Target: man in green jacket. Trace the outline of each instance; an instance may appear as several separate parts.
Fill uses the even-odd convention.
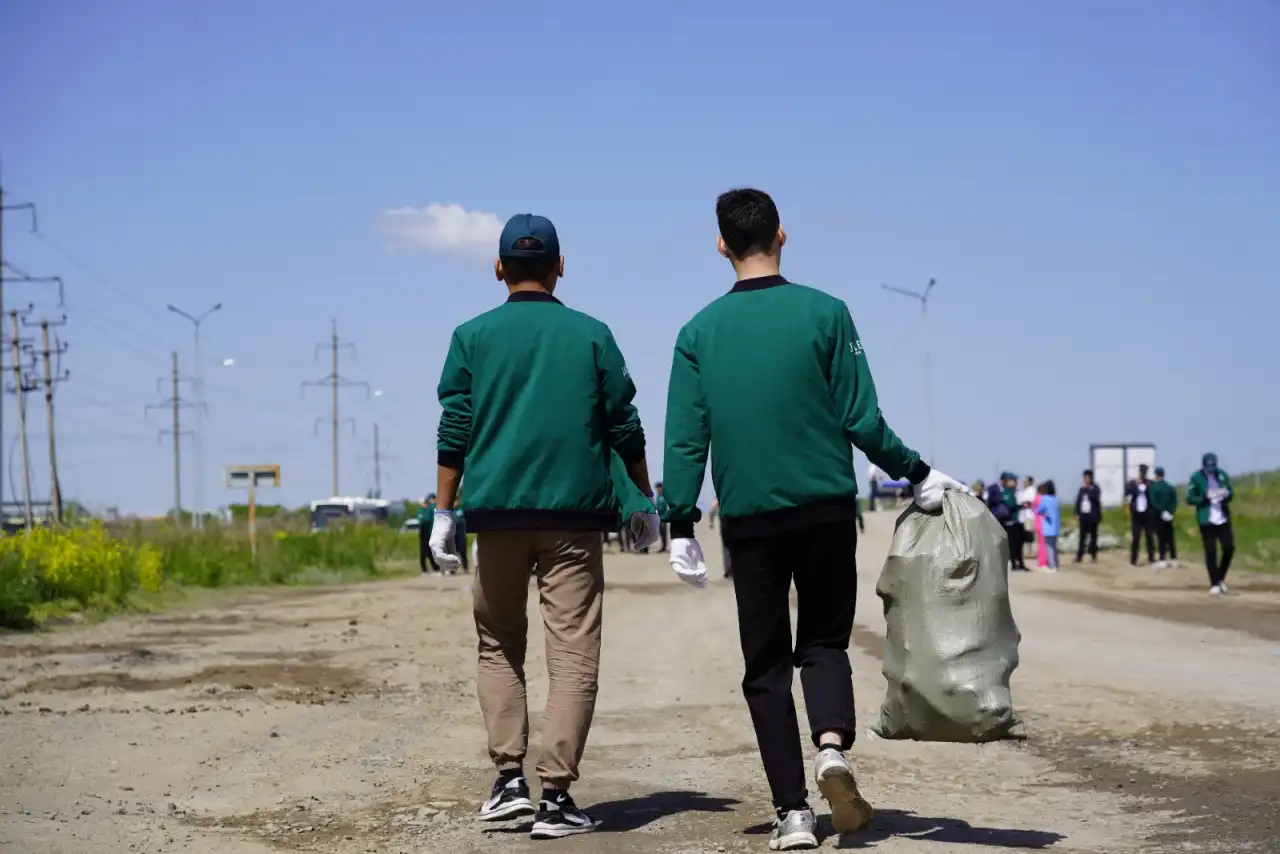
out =
[[[1154,564],[1154,568],[1177,567],[1176,535],[1174,521],[1178,501],[1176,488],[1166,480],[1164,467],[1157,466],[1154,470],[1155,479],[1149,486],[1149,500],[1154,518],[1154,525],[1158,542],[1159,560]]]
[[[464,469],[466,477],[466,523],[477,538],[479,570],[472,588],[478,652],[477,692],[498,777],[478,817],[495,822],[535,812],[523,770],[529,735],[524,663],[527,645],[527,602],[530,577],[536,578],[545,632],[549,689],[541,731],[543,749],[537,767],[542,789],[532,829],[533,838],[555,838],[592,831],[598,826],[570,797],[569,786],[576,781],[596,702],[601,641],[603,592],[602,533],[618,529],[620,496],[611,473],[613,455],[620,457],[643,503],[626,521],[638,545],[649,545],[657,538],[658,516],[652,503],[643,429],[633,401],[636,390],[610,329],[602,322],[566,307],[552,294],[565,269],[555,228],[545,217],[519,213],[508,221],[501,235],[495,273],[509,291],[506,303],[459,326],[453,333],[437,391],[442,410],[438,433],[438,502],[431,541],[436,560],[447,569],[459,565],[453,511]]]
[[[1206,567],[1209,575],[1211,595],[1223,595],[1229,592],[1225,579],[1235,551],[1234,537],[1230,515],[1230,504],[1234,494],[1229,475],[1219,468],[1216,453],[1206,453],[1202,459],[1202,467],[1190,476],[1185,502],[1196,508],[1197,519],[1204,545]]]
[[[852,459],[855,446],[891,477],[910,479],[918,505],[936,511],[946,488],[964,488],[922,461],[885,423],[859,336],[844,302],[821,291],[788,281],[780,274],[780,253],[786,239],[773,199],[757,189],[725,192],[717,201],[720,253],[733,265],[738,282],[686,324],[677,336],[668,392],[664,463],[664,479],[672,537],[670,562],[679,577],[699,587],[708,583],[705,559],[693,531],[709,454],[721,513],[721,531],[731,559],[745,674],[742,682],[777,817],[769,847],[777,851],[816,847],[815,817],[807,801],[804,761],[792,691],[793,666],[799,666],[816,758],[813,774],[839,832],[858,830],[870,821],[873,810],[861,796],[848,758],[855,731],[851,669],[847,650],[853,623],[856,588],[857,492]],[[794,581],[798,599],[797,632],[793,651],[788,595]]]

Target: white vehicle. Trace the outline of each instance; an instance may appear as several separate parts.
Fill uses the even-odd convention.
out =
[[[359,497],[334,497],[311,502],[311,531],[320,530],[333,523],[354,522],[386,522],[389,514],[389,501],[382,499],[374,499]]]

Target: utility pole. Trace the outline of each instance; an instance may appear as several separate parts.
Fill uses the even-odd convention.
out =
[[[887,285],[882,286],[885,290],[918,300],[922,306],[921,324],[923,333],[921,337],[926,343],[925,364],[925,390],[927,414],[927,429],[929,453],[929,465],[934,465],[935,437],[934,406],[932,384],[932,372],[927,323],[927,308],[929,296],[936,284],[936,279],[931,278],[923,292],[916,292]]]
[[[200,341],[200,332],[203,321],[223,307],[219,301],[200,315],[192,315],[171,304],[166,307],[171,312],[191,322],[194,328],[194,358],[195,364],[193,386],[195,425],[193,446],[195,451],[194,488],[194,523],[196,528],[203,528],[204,496],[203,480],[204,468],[203,450],[204,446],[204,430],[203,415],[205,409]]]
[[[382,498],[384,481],[388,481],[392,479],[385,469],[386,463],[396,463],[396,455],[388,450],[385,441],[381,437],[379,424],[375,423],[373,427],[373,435],[372,452],[368,454],[362,454],[359,459],[362,466],[366,462],[371,461],[373,465],[374,487],[371,497]]]
[[[345,387],[364,387],[367,397],[371,396],[371,390],[368,383],[348,380],[340,375],[339,368],[339,352],[345,348],[350,348],[354,359],[355,349],[353,344],[340,342],[335,318],[332,322],[330,341],[326,344],[315,345],[317,358],[322,349],[328,349],[330,353],[330,374],[320,380],[302,383],[302,391],[304,399],[306,387],[329,387],[331,394],[331,414],[329,419],[331,434],[331,485],[333,498],[340,496],[339,485],[339,441],[340,425],[344,420],[339,418],[339,389]],[[344,419],[351,426],[353,436],[355,432],[354,419]],[[317,419],[317,430],[319,423],[324,419]]]
[[[59,341],[56,346],[51,346],[49,327],[65,325],[66,319],[65,314],[59,321],[44,319],[40,321],[42,347],[39,353],[43,362],[43,377],[40,383],[44,392],[49,450],[50,478],[50,500],[54,521],[59,524],[63,521],[63,506],[57,462],[53,398],[55,384],[69,379],[69,371],[61,369],[61,355],[67,351],[67,345]],[[59,368],[55,372],[51,358],[55,355],[59,357]]]
[[[161,388],[167,380],[171,385],[170,397],[158,404],[148,405],[144,411],[171,409],[172,425],[171,429],[159,431],[158,440],[162,442],[165,434],[172,436],[174,473],[174,524],[179,525],[182,508],[181,475],[181,447],[180,436],[191,435],[191,431],[181,430],[180,414],[182,409],[191,407],[191,403],[182,398],[180,392],[180,384],[184,382],[193,382],[188,378],[181,377],[179,370],[178,354],[175,350],[171,355],[171,377],[158,379],[157,386]]]
[[[12,309],[9,313],[11,324],[11,335],[10,340],[13,377],[13,386],[17,399],[20,444],[22,457],[24,522],[25,529],[30,531],[34,523],[32,507],[29,451],[26,424],[25,393],[34,389],[26,384],[21,357],[22,340],[20,336],[19,322],[20,312]]]
[[[4,215],[6,211],[25,211],[29,213],[32,233],[37,232],[38,228],[37,211],[34,203],[5,204],[5,193],[3,187],[3,177],[0,173],[0,320],[5,316],[4,301],[4,290],[3,285],[6,280],[3,274],[3,269],[8,266],[4,263],[3,237],[4,233]],[[4,405],[3,395],[0,395],[0,437],[4,437],[3,423]],[[4,336],[3,325],[0,321],[0,354],[3,352],[3,342]],[[2,471],[4,454],[0,454],[0,483],[3,483]]]
[[[375,498],[381,498],[382,492],[381,459],[380,450],[379,428],[377,423],[373,424],[374,461],[375,483]]]

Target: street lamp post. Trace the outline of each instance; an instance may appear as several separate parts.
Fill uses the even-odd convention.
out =
[[[195,460],[194,483],[195,490],[194,504],[193,527],[203,528],[203,471],[204,467],[203,452],[203,414],[204,410],[203,383],[200,342],[201,325],[208,317],[222,308],[220,301],[199,315],[192,315],[171,304],[166,307],[169,311],[186,319],[194,325],[194,361],[195,420],[196,424],[194,440]]]
[[[927,429],[930,466],[934,465],[935,438],[934,425],[934,407],[932,383],[931,351],[928,337],[927,310],[929,296],[936,284],[936,279],[931,278],[923,292],[916,292],[887,285],[881,285],[885,290],[914,299],[920,302],[922,309],[921,321],[925,343],[925,390],[927,413]]]

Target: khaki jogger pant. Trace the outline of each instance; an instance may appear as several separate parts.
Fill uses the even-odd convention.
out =
[[[545,787],[565,789],[580,776],[578,770],[592,720],[597,695],[604,583],[602,537],[600,532],[496,531],[477,533],[478,565],[473,591],[474,613],[478,637],[477,692],[488,735],[490,756],[500,771],[520,768],[527,752],[529,733],[525,671],[528,626],[527,609],[530,576],[536,577],[545,632],[549,691],[541,731],[543,746],[536,773]]]

